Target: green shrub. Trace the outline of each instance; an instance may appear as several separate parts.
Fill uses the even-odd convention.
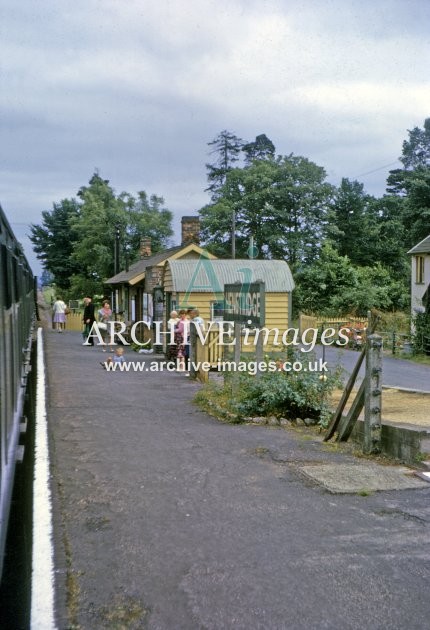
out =
[[[377,331],[396,331],[394,332],[408,335],[410,332],[410,317],[409,313],[398,311],[382,312],[380,311],[378,312],[379,320],[377,327]]]
[[[414,332],[412,336],[413,350],[414,354],[430,354],[430,315],[425,313],[420,313],[415,316],[413,321],[414,327]]]
[[[335,387],[340,385],[340,375],[341,369],[337,368],[333,374],[323,375],[319,372],[304,371],[298,372],[288,372],[282,371],[266,372],[257,377],[247,373],[237,374],[231,373],[225,376],[223,386],[215,388],[211,385],[201,390],[195,399],[197,403],[207,411],[212,411],[220,417],[236,422],[242,422],[257,416],[283,418],[291,420],[310,418],[322,426],[326,426],[330,420],[331,412],[328,402],[329,395]],[[296,359],[304,361],[302,355]],[[310,357],[306,357],[306,363]]]

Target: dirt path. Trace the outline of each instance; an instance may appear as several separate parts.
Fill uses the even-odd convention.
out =
[[[411,392],[407,392],[396,389],[385,389],[384,387],[382,397],[382,417],[385,422],[412,424],[421,426],[430,427],[430,394],[423,394]],[[332,400],[335,406],[342,396],[342,391],[338,390],[332,395]],[[350,398],[352,404],[356,391]]]

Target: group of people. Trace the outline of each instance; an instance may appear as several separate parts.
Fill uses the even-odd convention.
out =
[[[90,296],[86,296],[83,300],[84,304],[83,321],[83,328],[82,333],[85,340],[83,345],[94,345],[93,337],[89,337],[93,324],[97,321],[99,329],[105,342],[109,338],[108,331],[108,323],[113,321],[113,314],[108,300],[104,300],[101,307],[97,312],[97,319],[94,305]],[[60,333],[65,329],[66,323],[66,316],[69,310],[62,298],[58,297],[52,305],[53,317],[53,324],[55,329]]]
[[[185,371],[190,354],[190,333],[191,323],[204,329],[205,324],[197,308],[188,308],[190,309],[172,310],[167,325],[168,329],[167,356],[168,361],[177,361],[178,369]],[[94,338],[89,336],[96,321],[105,344],[102,348],[104,353],[110,340],[110,332],[108,324],[113,321],[113,314],[108,300],[104,300],[100,309],[96,312],[95,306],[90,296],[84,296],[83,329],[84,345],[94,346]],[[53,322],[59,333],[65,329],[67,307],[61,298],[57,298],[53,306]],[[123,348],[116,348],[114,356],[108,358],[108,362],[114,361],[119,362],[124,361]],[[109,346],[110,352],[113,352],[113,348]]]
[[[170,318],[167,323],[168,331],[168,336],[166,358],[170,361],[177,361],[179,370],[185,370],[188,362],[190,350],[190,334],[191,322],[203,329],[205,326],[204,321],[201,317],[198,309],[194,308],[187,309],[189,310],[182,309],[178,311],[174,310],[170,312]],[[171,343],[172,333],[173,335],[174,343]]]
[[[90,296],[86,296],[84,300],[83,325],[84,323],[83,334],[85,340],[83,345],[89,345],[94,346],[94,339],[90,334],[94,323],[97,321],[99,330],[105,344],[109,345],[110,352],[114,352],[113,356],[107,357],[106,363],[121,363],[125,361],[123,347],[117,346],[114,351],[110,344],[110,332],[108,324],[113,321],[113,313],[108,300],[104,300],[101,308],[97,312],[97,319],[96,321],[95,307]],[[103,352],[106,352],[106,345],[102,345]],[[101,362],[102,367],[106,368],[105,362]]]

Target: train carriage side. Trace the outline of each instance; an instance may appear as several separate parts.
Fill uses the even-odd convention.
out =
[[[24,403],[27,377],[30,369],[30,355],[35,314],[35,296],[34,277],[20,245],[15,237],[3,211],[0,206],[0,578],[2,573],[4,553],[16,465],[20,450],[19,439]]]

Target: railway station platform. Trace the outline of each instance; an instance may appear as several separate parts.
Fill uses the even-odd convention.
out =
[[[83,347],[80,332],[69,331],[59,334],[46,325],[43,332],[47,381],[47,411],[53,505],[55,612],[58,629],[148,628],[152,630],[243,629],[376,628],[426,627],[430,613],[429,599],[423,596],[423,579],[428,572],[425,548],[430,542],[430,487],[375,493],[330,494],[303,474],[303,466],[341,464],[348,467],[358,464],[353,455],[322,445],[317,436],[276,427],[223,424],[198,410],[191,400],[200,385],[177,371],[107,372],[100,364],[107,356],[99,347]],[[150,362],[160,360],[125,348],[126,359]]]

